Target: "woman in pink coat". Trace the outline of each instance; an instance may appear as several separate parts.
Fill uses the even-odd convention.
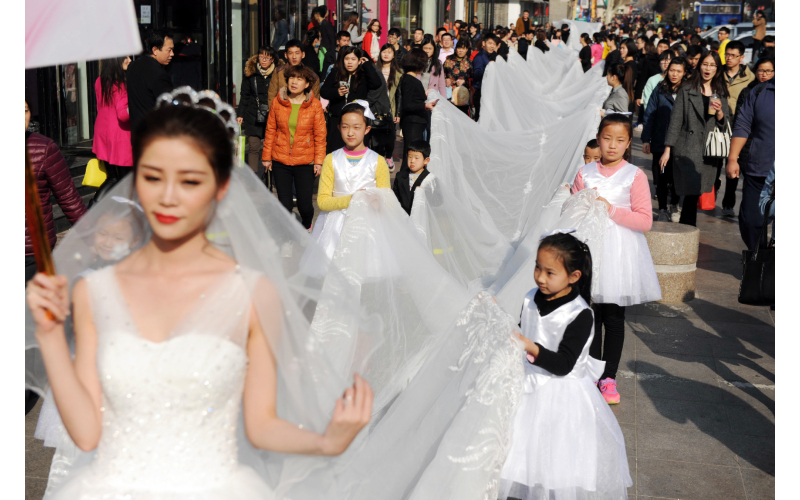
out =
[[[130,171],[133,165],[130,124],[128,109],[128,99],[126,85],[126,71],[131,60],[128,56],[101,60],[101,72],[95,83],[95,89],[97,101],[97,117],[95,122],[93,152],[99,160],[107,162],[107,178],[103,185],[99,188],[94,198],[93,202],[98,199],[120,179]]]

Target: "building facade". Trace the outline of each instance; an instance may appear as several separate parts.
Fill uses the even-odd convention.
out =
[[[175,86],[189,85],[196,89],[211,89],[216,91],[224,101],[235,105],[238,101],[245,62],[263,45],[281,46],[280,40],[275,40],[275,33],[288,31],[289,39],[303,39],[312,21],[312,11],[319,5],[326,5],[330,13],[337,12],[336,29],[340,30],[346,16],[356,12],[363,32],[371,20],[378,19],[383,27],[379,42],[386,43],[388,27],[400,28],[403,38],[410,38],[417,27],[434,34],[437,27],[456,20],[471,22],[475,16],[485,28],[514,25],[525,9],[529,11],[534,24],[543,25],[548,21],[549,2],[545,0],[131,0],[135,5],[140,33],[143,39],[154,30],[166,30],[174,34],[175,54],[169,69]],[[77,61],[73,63],[52,67],[26,70],[26,97],[32,113],[32,127],[56,141],[63,149],[90,150],[96,112],[95,81],[99,75],[100,61]]]

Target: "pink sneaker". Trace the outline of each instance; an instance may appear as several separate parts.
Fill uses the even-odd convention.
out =
[[[599,381],[600,392],[605,400],[608,404],[620,404],[620,395],[617,390],[617,384],[615,379],[607,378]]]

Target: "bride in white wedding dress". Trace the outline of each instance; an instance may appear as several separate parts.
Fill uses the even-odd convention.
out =
[[[325,361],[292,345],[309,328],[285,278],[273,270],[273,278],[240,263],[208,241],[217,238],[245,257],[249,251],[236,233],[247,226],[236,227],[230,199],[246,197],[242,172],[232,171],[234,154],[225,122],[204,108],[185,105],[165,105],[149,114],[134,139],[133,201],[115,196],[99,205],[67,238],[68,260],[57,251],[60,276],[35,275],[26,294],[38,348],[67,437],[63,436],[53,463],[46,497],[63,499],[236,499],[273,498],[272,489],[255,470],[239,463],[241,431],[255,448],[279,453],[335,456],[343,452],[370,419],[373,391],[359,375],[339,399],[329,397],[326,380],[317,381],[318,395],[304,391],[309,400],[289,407],[315,412],[314,396],[322,409],[311,423],[300,416],[295,424],[277,416],[278,393],[302,379],[288,367],[277,368],[276,355],[284,359],[293,349],[296,359],[316,363],[316,368],[303,367],[313,376],[329,376],[331,384],[339,381],[324,370]],[[102,231],[116,234],[115,258],[123,257],[138,242],[141,246],[119,262],[91,272],[76,273],[75,269],[96,267],[99,258],[94,237]],[[229,110],[211,95],[204,97],[221,114]],[[303,426],[314,427],[333,410],[328,424],[318,433]],[[211,219],[224,221],[227,235],[215,231]],[[268,241],[260,240],[261,252],[275,252]],[[74,361],[70,359],[69,333],[74,333]],[[91,458],[68,446],[70,440],[83,452],[93,451]],[[238,212],[240,224],[250,214]],[[243,427],[239,421],[240,407],[243,411]]]

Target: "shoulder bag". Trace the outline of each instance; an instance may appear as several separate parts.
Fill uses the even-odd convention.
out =
[[[774,201],[774,197],[768,201],[765,210],[765,215],[759,239],[758,246],[755,251],[743,250],[743,271],[738,298],[739,303],[750,305],[763,306],[775,304],[775,253],[774,240],[767,241],[768,214]]]
[[[257,79],[259,75],[256,75],[252,80],[257,109],[256,110],[256,118],[255,123],[266,123],[269,112],[269,103],[261,104],[258,95],[258,90]]]
[[[729,120],[726,123],[727,131],[721,131],[715,126],[713,130],[708,134],[705,145],[704,156],[715,158],[727,158],[730,150],[731,136],[732,135]]]

